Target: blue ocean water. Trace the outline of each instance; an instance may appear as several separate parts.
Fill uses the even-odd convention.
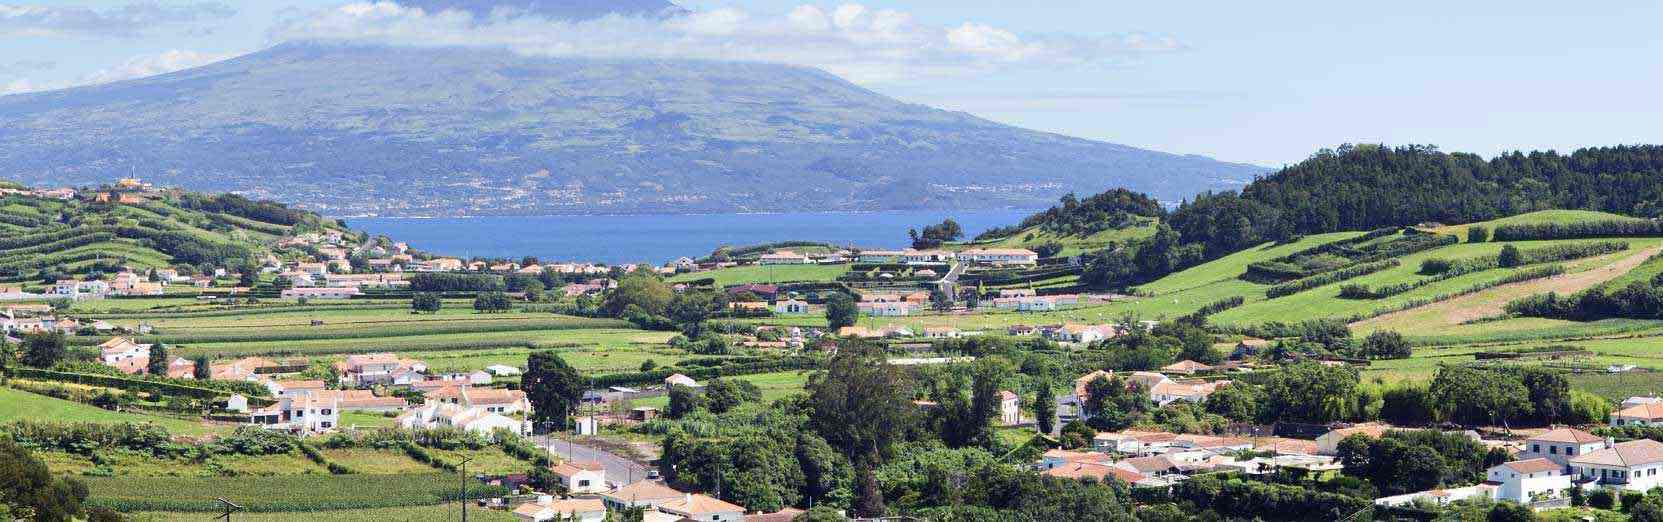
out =
[[[661,264],[683,256],[702,257],[722,245],[746,245],[789,240],[818,241],[871,248],[899,248],[909,245],[907,231],[951,218],[960,223],[969,238],[992,227],[1013,225],[1035,212],[1031,210],[982,210],[974,211],[903,211],[848,213],[814,213],[502,217],[434,218],[350,218],[345,221],[354,229],[383,234],[427,252],[460,257],[512,257],[535,256],[542,260],[585,261],[613,264],[640,262]]]

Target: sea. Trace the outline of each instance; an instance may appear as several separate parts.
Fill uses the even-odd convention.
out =
[[[868,248],[901,248],[909,245],[908,230],[952,219],[960,224],[968,238],[994,227],[1015,225],[1035,210],[841,212],[671,215],[614,215],[440,218],[347,218],[348,227],[400,240],[419,250],[454,257],[518,258],[531,255],[545,261],[581,261],[611,264],[640,263],[662,264],[683,256],[699,258],[724,245],[740,246],[791,240],[815,241]]]

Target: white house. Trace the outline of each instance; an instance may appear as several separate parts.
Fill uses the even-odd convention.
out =
[[[961,262],[966,262],[980,264],[1003,265],[1032,265],[1037,264],[1038,254],[1030,250],[1022,249],[973,249],[959,252],[956,258]]]
[[[886,264],[899,262],[906,253],[899,251],[871,250],[873,251],[861,251],[857,259],[861,263],[875,263]]]
[[[339,300],[350,299],[357,296],[362,295],[362,291],[356,287],[333,288],[329,287],[310,287],[306,288],[292,288],[284,290],[280,294],[283,299],[316,299]]]
[[[270,429],[306,435],[323,433],[334,429],[339,423],[339,413],[338,404],[335,400],[315,398],[310,395],[281,398],[276,404],[249,412],[249,423]]]
[[[1488,482],[1499,484],[1499,488],[1495,490],[1495,499],[1510,501],[1527,505],[1535,502],[1565,497],[1572,486],[1572,477],[1564,473],[1561,465],[1547,459],[1538,458],[1507,462],[1488,469],[1486,477]]]
[[[227,403],[226,410],[232,412],[245,413],[249,412],[249,406],[247,397],[240,394],[234,394],[227,398]]]
[[[523,436],[527,432],[523,422],[477,407],[468,407],[455,404],[431,403],[420,407],[413,409],[398,417],[395,422],[401,427],[407,429],[429,429],[439,427],[452,427],[487,438],[498,430],[503,430]]]
[[[1000,395],[1001,400],[1000,405],[1000,418],[1003,425],[1009,426],[1016,425],[1021,423],[1020,412],[1020,397],[1011,391],[1001,390]]]
[[[555,474],[563,487],[572,494],[597,494],[607,492],[610,488],[606,485],[605,467],[596,461],[565,461],[552,467],[551,471]]]
[[[145,372],[149,361],[152,345],[135,343],[132,339],[124,337],[115,337],[99,345],[100,351],[100,361],[127,374],[136,374]]]
[[[1593,480],[1601,487],[1646,492],[1660,484],[1659,469],[1663,467],[1663,442],[1645,439],[1612,444],[1610,447],[1579,455],[1569,459],[1568,463],[1574,470],[1577,477],[1584,480]]]
[[[1663,403],[1640,403],[1625,407],[1610,415],[1610,425],[1614,427],[1627,426],[1658,426],[1663,425]]]
[[[1571,428],[1558,428],[1527,439],[1524,447],[1516,456],[1522,460],[1545,458],[1562,466],[1569,466],[1569,462],[1572,458],[1608,448],[1609,440],[1584,431]]]
[[[681,516],[686,520],[690,520],[702,522],[737,522],[744,519],[745,508],[711,497],[698,494],[686,493],[682,498],[666,501],[658,505],[658,510],[673,515]]]
[[[902,302],[876,302],[872,303],[860,303],[859,306],[866,309],[869,315],[881,317],[889,317],[906,316],[910,314],[912,306],[910,303]]]
[[[812,260],[808,256],[789,251],[779,251],[760,256],[759,260],[759,264],[764,265],[792,265],[811,264]]]
[[[698,388],[704,386],[692,378],[680,373],[676,373],[665,378],[664,381],[666,387],[673,386],[685,386],[693,388]]]
[[[793,299],[787,300],[779,301],[774,308],[775,313],[781,315],[799,315],[809,313],[809,304],[804,301]]]
[[[641,480],[601,495],[602,499],[608,507],[614,510],[621,510],[633,507],[655,508],[664,502],[684,498],[684,493],[668,487],[656,481],[648,480]]]
[[[520,375],[524,372],[515,367],[500,364],[486,367],[484,370],[496,376],[511,376]]]
[[[518,520],[526,522],[568,521],[579,522],[601,522],[606,519],[607,509],[601,499],[564,499],[556,500],[552,496],[544,495],[533,501],[514,508],[514,515]]]

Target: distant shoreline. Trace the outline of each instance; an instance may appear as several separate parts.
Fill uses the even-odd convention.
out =
[[[333,219],[357,220],[370,219],[426,220],[451,219],[510,218],[556,218],[579,217],[665,217],[688,216],[738,216],[761,215],[867,215],[871,214],[939,212],[946,213],[1023,212],[1038,213],[1045,209],[1007,207],[992,208],[954,209],[903,209],[869,210],[771,211],[710,212],[667,212],[540,214],[489,214],[467,215],[327,215]]]

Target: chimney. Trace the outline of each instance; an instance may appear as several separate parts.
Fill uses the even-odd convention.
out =
[[[1607,436],[1604,441],[1604,448],[1610,448],[1614,446],[1614,438]]]

